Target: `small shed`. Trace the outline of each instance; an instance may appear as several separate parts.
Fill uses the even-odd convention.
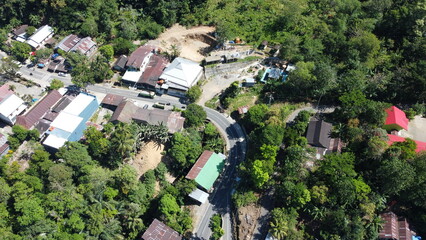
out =
[[[254,78],[246,78],[245,80],[244,78],[243,85],[245,87],[252,87],[254,86],[256,82]]]
[[[264,40],[265,41],[262,41],[258,48],[260,50],[264,50],[268,45],[268,41]]]
[[[399,131],[399,130],[403,129],[407,130],[409,121],[404,112],[398,108],[394,106],[393,106],[385,110],[386,111],[387,117],[384,124],[383,128],[389,131],[395,130]]]
[[[222,56],[216,55],[212,56],[209,56],[205,58],[206,65],[210,64],[214,64],[219,63],[222,61]]]
[[[198,189],[196,189],[189,194],[189,198],[190,197],[195,200],[201,203],[202,204],[206,202],[208,200],[209,194],[197,188]]]
[[[125,67],[128,60],[127,56],[125,55],[121,55],[114,64],[113,67],[114,70],[121,71],[125,71]]]
[[[242,115],[248,112],[249,108],[249,106],[240,106],[242,107],[238,107],[238,112],[241,116]]]

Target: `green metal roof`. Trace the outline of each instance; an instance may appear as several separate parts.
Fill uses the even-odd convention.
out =
[[[207,190],[211,189],[214,183],[222,171],[224,167],[225,161],[225,156],[222,154],[213,153],[208,160],[195,179],[196,183],[197,183],[201,186]]]

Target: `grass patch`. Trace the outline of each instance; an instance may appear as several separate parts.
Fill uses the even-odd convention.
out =
[[[237,62],[247,62],[254,61],[262,58],[258,56],[248,56],[242,59],[238,59]]]
[[[216,96],[214,97],[205,103],[205,106],[210,108],[212,109],[216,109],[219,103],[219,96]]]
[[[245,106],[247,106],[246,105],[250,107],[253,106],[258,98],[258,93],[255,91],[250,91],[240,94],[232,100],[232,101],[229,105],[227,112],[230,113],[238,109],[238,107]]]

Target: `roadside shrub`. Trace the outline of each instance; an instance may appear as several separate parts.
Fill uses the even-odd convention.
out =
[[[243,192],[236,192],[232,197],[232,199],[236,207],[238,208],[246,206],[252,203],[256,203],[258,199],[258,198],[254,193],[253,191],[248,191],[250,192],[241,193]]]

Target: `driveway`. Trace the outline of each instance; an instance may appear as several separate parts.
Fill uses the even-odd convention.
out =
[[[419,141],[426,142],[426,118],[422,118],[421,116],[415,116],[415,118],[409,122],[408,127],[408,131],[406,130],[401,130],[400,133],[402,137],[408,137]]]

